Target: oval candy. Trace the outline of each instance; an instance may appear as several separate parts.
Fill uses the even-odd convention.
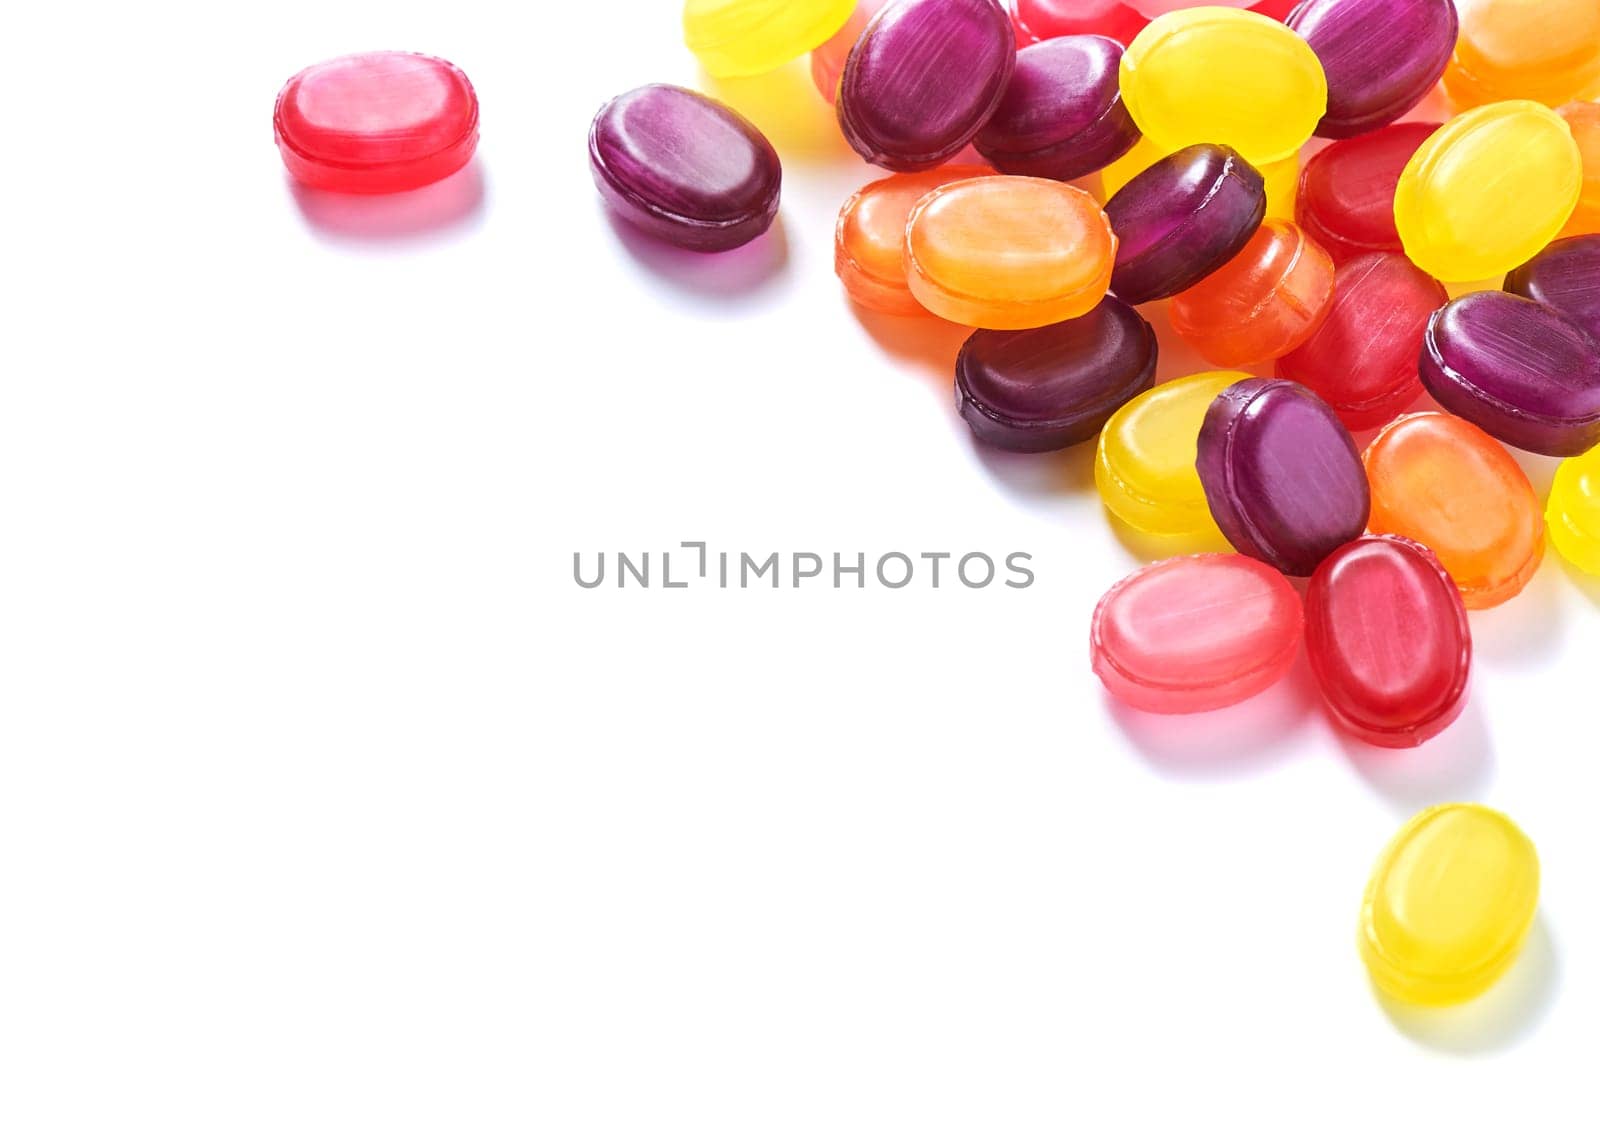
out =
[[[1284,577],[1255,561],[1232,554],[1209,554],[1169,559],[1144,568],[1115,585],[1096,606],[1091,627],[1091,666],[1111,694],[1133,707],[1154,713],[1175,714],[1214,710],[1246,700],[1282,679],[1298,652],[1302,629],[1301,599]]]
[[[935,189],[916,204],[907,220],[905,250],[906,274],[911,292],[924,307],[948,320],[982,329],[1028,329],[1078,317],[1093,309],[1105,295],[1118,243],[1105,216],[1088,192],[1046,179],[997,176],[960,182]]]
[[[479,108],[475,91],[463,71],[447,61],[424,55],[393,51],[347,55],[308,67],[291,78],[279,94],[274,108],[274,134],[283,162],[294,179],[308,186],[337,192],[374,194],[406,191],[433,183],[458,171],[471,159],[478,141]]]
[[[1395,222],[1395,195],[1400,176],[1416,151],[1439,127],[1437,123],[1405,121],[1368,134],[1332,144],[1311,157],[1302,172],[1295,212],[1296,221],[1339,263],[1375,251],[1401,252],[1403,247]]]
[[[1510,99],[1532,99],[1553,107],[1575,99],[1600,98],[1600,5],[1591,0],[1455,0],[1461,23],[1455,51],[1443,79],[1450,98],[1462,109]]]
[[[1560,554],[1575,566],[1587,573],[1600,576],[1600,447],[1583,455],[1564,460],[1557,469],[1552,486],[1546,514],[1549,537]]]
[[[1506,291],[1551,307],[1584,328],[1596,339],[1600,339],[1600,235],[1585,235],[1557,241],[1509,275],[1503,285]]]
[[[881,11],[868,25],[848,57],[840,85],[836,110],[846,141],[867,161],[897,171],[919,171],[943,163],[972,141],[998,105],[1010,79],[1017,53],[1010,19],[994,0],[899,0]]]
[[[1017,31],[1019,44],[1023,45],[1062,37],[1080,35],[1103,35],[1125,45],[1149,22],[1131,7],[1116,0],[1011,0],[1012,18]]]
[[[978,330],[965,344],[956,361],[956,399],[959,412],[981,441],[1004,449],[1023,452],[1053,451],[1093,438],[1111,415],[1131,398],[1152,386],[1157,362],[1157,340],[1152,326],[1136,311],[1109,295],[1089,314],[1049,326],[1017,332]]]
[[[855,6],[855,0],[685,0],[682,16],[684,41],[708,73],[715,77],[740,77],[762,74],[775,69],[824,43],[846,23]]]
[[[1509,969],[1520,952],[1536,915],[1540,888],[1540,866],[1536,850],[1525,834],[1505,815],[1476,804],[1446,804],[1424,810],[1407,823],[1382,852],[1364,893],[1360,912],[1359,945],[1361,956],[1379,990],[1396,999],[1422,1006],[1451,1006],[1479,996]]]
[[[1234,548],[1292,576],[1309,576],[1329,553],[1362,534],[1369,515],[1369,488],[1359,454],[1347,430],[1324,402],[1298,383],[1252,377],[1229,386],[1208,408],[1197,442],[1197,471],[1213,518]]]
[[[1463,710],[1471,666],[1472,642],[1466,610],[1455,584],[1431,551],[1416,542],[1390,535],[1362,537],[1330,553],[1312,576],[1305,597],[1306,639],[1311,668],[1329,711],[1341,727],[1368,743],[1389,748],[1416,747],[1446,729]]]
[[[669,85],[648,85],[619,96],[602,108],[592,123],[589,141],[591,172],[602,195],[618,214],[648,233],[685,249],[703,252],[724,251],[746,244],[769,229],[778,212],[782,174],[778,155],[757,128],[728,107],[695,92]]]

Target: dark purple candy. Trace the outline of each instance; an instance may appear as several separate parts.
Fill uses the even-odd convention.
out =
[[[1125,302],[1136,304],[1166,298],[1187,289],[1236,256],[1260,226],[1267,208],[1263,176],[1230,147],[1203,143],[1177,151],[1137,174],[1104,207],[1119,242],[1110,288]]]
[[[1543,303],[1556,309],[1600,339],[1600,233],[1572,237],[1554,242],[1533,259],[1510,274],[1504,284],[1505,291]]]
[[[1008,450],[1032,453],[1057,450],[1093,438],[1116,410],[1137,394],[1153,386],[1157,359],[1157,339],[1151,325],[1131,307],[1109,296],[1085,316],[1040,328],[1014,332],[979,330],[968,339],[956,362],[956,398],[958,410],[981,441]]]
[[[1023,48],[1017,53],[1016,67],[1000,104],[974,141],[980,153],[1002,172],[1067,181],[1098,171],[1131,149],[1141,134],[1120,98],[1119,69],[1123,48],[1116,40],[1084,34],[1047,40]]]
[[[1315,134],[1329,138],[1346,138],[1376,129],[1397,120],[1422,101],[1442,76],[1456,44],[1459,22],[1453,0],[1303,0],[1290,16],[1288,26],[1304,38],[1323,64],[1328,86],[1328,105]]]
[[[617,97],[600,110],[591,127],[589,145],[592,175],[603,197],[624,218],[649,233],[678,246],[700,252],[724,251],[743,245],[768,230],[778,212],[782,173],[778,155],[757,128],[733,110],[696,92],[670,85],[647,85]]]
[[[1569,456],[1581,454],[1600,443],[1600,342],[1556,309],[1500,290],[1469,294],[1448,304],[1431,316],[1424,342],[1420,370],[1423,384],[1442,408],[1471,422],[1508,445],[1544,455]]]
[[[970,143],[992,114],[1004,94],[1016,60],[1015,34],[1008,15],[994,0],[895,0],[872,20],[847,57],[836,105],[840,127],[851,146],[867,161],[898,172],[920,171],[940,165]]]
[[[1212,515],[1234,548],[1293,576],[1309,576],[1328,554],[1363,534],[1371,509],[1368,481],[1353,439],[1329,406],[1305,387],[1290,381],[1251,377],[1227,387],[1209,407],[1198,438],[1196,466]]]

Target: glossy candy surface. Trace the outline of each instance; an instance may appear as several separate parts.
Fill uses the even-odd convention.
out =
[[[1011,0],[1012,18],[1017,30],[1019,44],[1028,44],[1065,36],[1086,35],[1103,35],[1125,45],[1149,22],[1129,5],[1111,0]]]
[[[1149,20],[1168,13],[1203,6],[1217,6],[1230,8],[1249,9],[1280,21],[1285,19],[1294,6],[1295,0],[1128,0],[1131,6]]]
[[[1471,664],[1471,635],[1465,607],[1454,583],[1431,551],[1416,542],[1393,536],[1367,536],[1335,549],[1316,570],[1305,593],[1306,639],[1311,668],[1331,714],[1344,729],[1374,745],[1398,749],[1419,745],[1440,733],[1458,717],[1464,705]]]
[[[1117,77],[1122,47],[1112,39],[1096,36],[1076,36],[1050,40],[1021,49],[1004,98],[974,141],[980,153],[1002,172],[1068,181],[1099,170],[1131,149],[1141,135],[1122,103]]]
[[[1600,5],[1591,0],[1455,0],[1460,17],[1460,33],[1453,57],[1444,77],[1450,98],[1464,108],[1501,100],[1533,99],[1554,107],[1575,99],[1594,99],[1600,92]]]
[[[1551,490],[1546,516],[1550,540],[1564,558],[1587,573],[1600,576],[1600,447],[1583,455],[1564,460],[1557,470]]]
[[[1077,317],[1094,308],[1105,295],[1118,245],[1109,223],[1092,196],[1081,190],[1049,179],[998,176],[949,184],[925,196],[910,213],[906,230],[906,274],[911,292],[925,308],[951,321],[984,329],[1028,329]]]
[[[1025,452],[1052,451],[1092,438],[1118,408],[1153,384],[1158,348],[1153,328],[1138,312],[1109,295],[1093,310],[1081,317],[1031,330],[1016,332],[978,330],[965,344],[956,362],[956,395],[958,410],[980,440],[1003,449]]]
[[[1515,596],[1530,580],[1543,556],[1544,528],[1538,500],[1525,473],[1503,446],[1468,421],[1440,413],[1426,412],[1400,417],[1376,436],[1363,455],[1371,489],[1372,507],[1368,527],[1371,532],[1399,534],[1430,547],[1455,581],[1468,609],[1490,608]]]
[[[1197,442],[1197,471],[1213,518],[1234,548],[1293,576],[1308,576],[1335,549],[1361,535],[1370,513],[1368,484],[1360,456],[1348,432],[1326,404],[1302,386],[1286,381],[1251,377],[1229,386],[1208,408]]]
[[[1309,139],[1327,107],[1327,87],[1321,63],[1304,40],[1281,24],[1257,13],[1208,7],[1176,11],[1153,21],[1129,46],[1122,60],[1122,93],[1131,115],[1144,133],[1169,152],[1198,142],[1228,145],[1257,167],[1289,158]]]
[[[1097,488],[1107,509],[1132,528],[1152,534],[1172,536],[1210,532],[1216,529],[1196,467],[1197,439],[1209,406],[1224,389],[1249,375],[1237,372],[1204,372],[1167,382],[1139,395],[1113,415],[1102,430],[1097,451],[1095,474]]]
[[[983,166],[945,166],[928,172],[893,175],[870,183],[852,196],[842,207],[835,233],[835,270],[852,300],[867,308],[894,315],[916,315],[928,313],[909,290],[904,259],[906,225],[912,209],[929,191],[957,181],[993,175],[993,171]]]
[[[1399,831],[1377,862],[1364,894],[1360,914],[1359,949],[1375,985],[1390,997],[1419,1006],[1448,1006],[1479,996],[1511,968],[1532,925],[1539,901],[1540,867],[1537,852],[1525,834],[1504,814],[1475,804],[1447,804],[1423,810]]]
[[[1336,270],[1333,300],[1323,321],[1303,344],[1277,361],[1277,375],[1304,384],[1327,402],[1349,429],[1360,430],[1383,425],[1414,403],[1423,393],[1418,364],[1429,319],[1448,300],[1444,287],[1398,254],[1376,253],[1345,262]]]
[[[1436,123],[1408,122],[1391,125],[1367,135],[1334,143],[1311,157],[1303,169],[1295,214],[1296,221],[1339,263],[1375,251],[1401,252],[1403,247],[1395,222],[1395,192],[1403,171],[1420,146],[1439,128]]]
[[[811,69],[813,80],[819,92],[830,105],[835,104],[838,86],[848,55],[872,18],[887,4],[890,0],[859,0],[849,19],[832,37],[811,53]]]
[[[1235,368],[1278,358],[1303,343],[1321,323],[1334,299],[1335,269],[1331,258],[1294,223],[1267,219],[1238,254],[1206,278],[1173,298],[1169,312],[1174,330],[1197,349],[1209,363]]]
[[[1580,201],[1563,233],[1568,236],[1600,233],[1600,104],[1593,102],[1576,102],[1559,107],[1557,112],[1567,123],[1579,148],[1583,174],[1583,183],[1580,192]]]
[[[1443,408],[1469,420],[1506,444],[1540,454],[1562,456],[1581,454],[1600,443],[1600,342],[1553,308],[1501,291],[1484,291],[1457,299],[1435,313],[1429,321],[1420,371],[1423,384]]]
[[[274,135],[284,164],[295,179],[309,186],[336,192],[372,194],[408,191],[441,180],[463,167],[472,157],[478,141],[479,104],[471,83],[460,69],[440,58],[401,52],[376,52],[339,57],[310,67],[293,76],[278,95],[274,111]]]
[[[1171,296],[1195,284],[1239,253],[1261,224],[1266,208],[1265,185],[1260,173],[1229,148],[1213,145],[1194,145],[1163,158],[1133,178],[1107,202],[1106,213],[1120,241],[1111,286],[1121,299],[1135,305]]]
[[[782,173],[778,156],[762,134],[748,121],[724,105],[692,91],[672,86],[651,84],[620,96],[603,107],[592,123],[589,141],[591,172],[602,195],[619,215],[652,235],[689,250],[711,252],[739,247],[767,231],[778,213]]]
[[[1008,16],[994,0],[897,0],[878,14],[868,25],[848,57],[840,84],[837,110],[840,127],[851,146],[867,161],[897,171],[917,171],[943,163],[972,141],[998,105],[1010,79],[1016,56],[1014,33]]]
[[[1586,235],[1557,241],[1508,276],[1504,284],[1507,291],[1553,307],[1600,339],[1600,235]]]
[[[1289,19],[1288,26],[1304,38],[1322,62],[1328,85],[1328,108],[1316,131],[1319,136],[1334,138],[1352,137],[1394,122],[1422,101],[1442,76],[1456,42],[1458,20],[1452,0],[1305,0]]]
[[[685,0],[682,18],[684,41],[711,76],[722,77],[750,76],[771,71],[817,47],[834,35],[851,15],[856,0]]]
[[[1137,709],[1158,713],[1190,713],[1217,709],[1246,700],[1282,678],[1298,652],[1303,624],[1300,596],[1280,574],[1248,558],[1223,553],[1171,558],[1140,570],[1113,587],[1098,603],[1091,626],[1091,663],[1110,693]]]

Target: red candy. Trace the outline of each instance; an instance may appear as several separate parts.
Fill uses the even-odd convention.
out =
[[[274,133],[284,163],[296,180],[313,187],[347,193],[390,193],[418,188],[449,176],[470,161],[478,141],[478,101],[466,74],[449,62],[428,56],[401,52],[379,52],[345,56],[314,65],[292,77],[279,94],[274,113]]]
[[[1117,0],[1010,0],[1010,8],[1020,46],[1058,37],[1088,34],[1105,36],[1116,40],[1126,46],[1149,21],[1138,12]]]
[[[1335,143],[1313,156],[1303,169],[1296,207],[1296,221],[1339,263],[1373,251],[1401,252],[1402,246],[1395,223],[1394,198],[1399,178],[1411,156],[1438,127],[1436,123],[1409,122],[1391,125],[1372,133]]]

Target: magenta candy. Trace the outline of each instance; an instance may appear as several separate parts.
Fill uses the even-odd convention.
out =
[[[632,224],[668,242],[693,251],[714,252],[739,247],[767,231],[778,213],[782,166],[770,143],[751,123],[727,107],[693,91],[669,85],[649,85],[617,97],[600,110],[592,124],[589,141],[591,170],[598,189],[613,209]]]
[[[1252,378],[1230,385],[1209,407],[1198,437],[1196,466],[1213,518],[1235,549],[1293,576],[1309,576],[1333,550],[1361,535],[1369,518],[1370,498],[1366,474],[1351,436],[1328,405],[1304,387],[1290,381]]]
[[[1554,308],[1500,291],[1470,293],[1435,312],[1429,323],[1421,363],[1421,377],[1426,388],[1444,409],[1468,420],[1510,446],[1545,455],[1572,457],[1600,444],[1600,342]]]
[[[896,0],[871,20],[847,59],[836,106],[840,127],[853,149],[869,162],[900,172],[920,171],[944,163],[972,141],[999,104],[1011,76],[1016,54],[1014,31],[1007,13],[993,0]]]
[[[1328,84],[1328,108],[1315,133],[1328,138],[1346,138],[1372,130],[1397,120],[1422,101],[1442,76],[1455,46],[1459,20],[1452,0],[1304,0],[1289,17],[1288,26],[1304,38],[1323,64]]]
[[[1572,237],[1554,242],[1533,259],[1508,275],[1503,287],[1507,292],[1537,301],[1558,310],[1590,333],[1595,338],[1600,339],[1600,234]]]
[[[1132,148],[1141,135],[1123,104],[1119,86],[1119,65],[1123,50],[1114,40],[1098,36],[1073,36],[1044,41],[1019,50],[1014,73],[998,108],[974,140],[978,151],[1002,173],[1068,181],[1102,169]]]
[[[1173,296],[1205,278],[1244,248],[1261,224],[1267,207],[1263,176],[1230,147],[1200,143],[1173,153],[1132,178],[1107,204],[1104,210],[1120,240],[1110,287],[1119,298],[1135,305]]]
[[[1083,317],[1035,329],[1015,332],[980,330],[967,340],[956,362],[956,397],[959,411],[981,441],[1008,450],[1033,453],[1056,450],[1093,438],[1113,413],[1132,397],[1153,386],[1157,357],[1157,340],[1151,325],[1132,308],[1109,296]]]

